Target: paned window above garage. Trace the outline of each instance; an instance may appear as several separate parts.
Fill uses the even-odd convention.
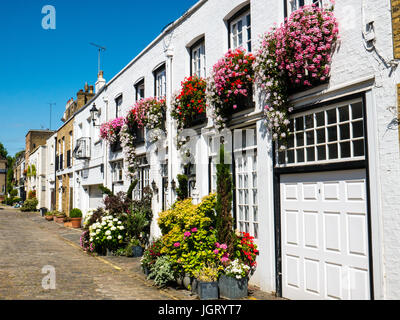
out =
[[[277,159],[278,166],[295,166],[361,160],[365,160],[365,150],[363,106],[361,99],[351,101],[312,110],[294,115],[290,120],[290,131],[293,133],[288,140],[287,147],[285,151],[278,152]]]

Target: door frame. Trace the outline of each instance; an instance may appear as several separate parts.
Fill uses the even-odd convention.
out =
[[[273,183],[274,203],[275,245],[275,258],[276,280],[276,295],[282,298],[282,246],[281,217],[280,176],[283,174],[298,173],[309,173],[314,172],[362,169],[366,170],[366,198],[367,217],[368,249],[369,270],[370,290],[370,296],[371,300],[375,300],[374,291],[373,253],[371,214],[370,186],[369,167],[368,131],[367,124],[367,109],[365,92],[355,94],[342,97],[325,103],[321,103],[306,107],[297,108],[292,114],[296,114],[302,112],[312,110],[320,107],[327,106],[350,100],[357,98],[361,98],[363,106],[364,147],[365,153],[365,160],[357,161],[343,162],[314,165],[294,166],[283,168],[276,168],[276,147],[275,143],[272,144],[273,166]]]

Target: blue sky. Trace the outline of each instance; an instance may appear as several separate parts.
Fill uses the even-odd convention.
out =
[[[85,82],[93,86],[97,78],[97,51],[88,42],[99,43],[108,49],[102,56],[102,67],[106,80],[110,80],[119,71],[158,35],[164,26],[180,17],[188,9],[198,0],[156,0],[150,1],[128,0],[87,0],[83,1],[73,0],[0,0],[0,140],[11,155],[25,148],[25,135],[29,129],[48,129],[50,120],[49,102],[55,102],[52,111],[52,130],[56,129],[62,124],[61,119],[67,100],[72,97],[76,98],[76,92],[84,86]],[[56,10],[56,30],[46,30],[42,28],[42,20],[45,15],[41,13],[44,5],[53,5]]]

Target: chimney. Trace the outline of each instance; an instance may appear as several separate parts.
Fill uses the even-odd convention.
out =
[[[105,79],[103,77],[103,71],[99,71],[97,83],[96,81],[95,86],[95,93],[97,94],[106,83]]]

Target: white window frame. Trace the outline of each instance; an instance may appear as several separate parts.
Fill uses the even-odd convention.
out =
[[[162,98],[166,96],[166,72],[165,68],[162,68],[162,69],[156,72],[154,76],[155,76],[155,94],[157,98]]]
[[[111,163],[112,182],[114,183],[123,182],[123,160],[119,160],[121,161],[116,161]]]
[[[145,86],[144,81],[140,81],[135,87],[136,93],[136,101],[139,101],[145,98]]]
[[[136,186],[134,190],[134,199],[137,200],[141,200],[143,197],[143,189],[146,187],[150,186],[150,165],[144,161],[147,157],[140,157],[142,158],[138,161],[142,161],[142,164],[138,166],[138,173],[136,177],[138,181]]]
[[[306,117],[311,115],[315,126],[307,128],[304,123],[304,130],[297,130],[296,126],[293,126],[293,132],[294,137],[293,147],[290,143],[287,150],[279,152],[279,147],[277,145],[276,162],[278,167],[286,167],[322,164],[335,163],[365,160],[366,155],[365,144],[366,133],[364,129],[365,123],[363,100],[359,98],[318,108],[295,114],[291,118],[291,122],[302,117],[306,122]],[[362,110],[362,117],[353,118],[352,110],[353,105],[361,104]],[[362,143],[364,144],[363,155],[359,156],[355,155],[354,147],[354,143]],[[348,111],[349,119],[341,121],[340,117],[339,110],[347,106],[350,107]],[[350,157],[342,157],[342,145],[350,143]],[[336,110],[336,122],[328,123],[327,112],[332,110]],[[329,145],[337,145],[337,158],[329,157]],[[354,124],[358,125],[362,124],[363,135],[354,137]],[[328,129],[336,126],[336,139],[329,140],[329,134]],[[325,114],[324,125],[318,125],[316,116],[322,112]],[[325,147],[325,160],[318,160],[318,147],[322,148]],[[307,132],[314,132],[314,142],[308,144],[307,137]],[[310,148],[314,148],[314,160],[309,161],[307,153]],[[317,134],[319,130],[324,130],[324,142],[318,141]],[[342,134],[342,128],[348,125],[349,137],[345,139]],[[304,161],[298,161],[298,150],[304,150]],[[299,145],[297,135],[303,135],[303,145]],[[293,158],[288,153],[294,151],[294,162],[290,161],[289,158]],[[280,161],[279,153],[281,156],[284,161]]]
[[[235,49],[241,47],[243,47],[248,52],[252,51],[251,21],[251,17],[250,10],[249,10],[244,13],[238,17],[230,21],[230,45],[231,49]],[[241,40],[240,38],[241,35]]]
[[[206,64],[205,47],[205,43],[203,39],[202,41],[191,48],[191,70],[192,76],[197,75],[198,77],[205,78],[206,76]]]
[[[322,8],[325,2],[324,0],[285,0],[287,5],[288,16],[289,16],[295,11],[299,9],[303,6],[306,5],[312,5],[313,3],[317,3],[319,7],[321,7]]]
[[[123,102],[123,94],[118,95],[115,99],[116,111],[116,118],[120,117],[121,115],[121,110]]]

